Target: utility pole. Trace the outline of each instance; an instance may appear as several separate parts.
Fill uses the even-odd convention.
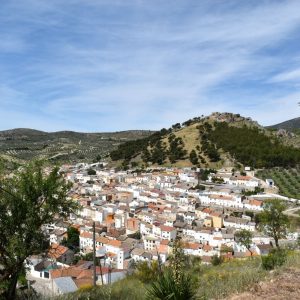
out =
[[[103,278],[102,268],[101,261],[101,257],[99,258],[100,264],[100,269],[101,281],[102,285],[104,285]]]
[[[93,222],[93,285],[95,288],[96,284],[96,241],[95,226],[95,222]]]

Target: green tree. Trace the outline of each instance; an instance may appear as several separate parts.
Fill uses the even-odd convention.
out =
[[[223,257],[217,255],[213,255],[211,259],[211,262],[213,266],[221,265],[222,264],[224,260]]]
[[[244,229],[241,230],[236,232],[235,235],[236,240],[241,244],[250,252],[251,256],[252,256],[251,246],[252,242],[253,235],[251,231]]]
[[[78,208],[77,204],[67,197],[70,185],[66,183],[58,171],[58,168],[53,168],[49,174],[45,174],[42,162],[36,162],[27,165],[10,177],[4,176],[0,177],[0,259],[0,280],[1,284],[0,297],[7,299],[14,299],[16,294],[16,285],[19,276],[22,272],[25,260],[28,256],[46,251],[49,245],[46,234],[43,230],[43,225],[53,222],[57,216],[66,217],[71,213],[75,213]]]
[[[96,175],[96,171],[93,169],[91,168],[87,170],[87,174],[90,175]]]
[[[287,205],[283,200],[277,199],[269,199],[264,202],[263,208],[263,212],[258,215],[260,223],[259,224],[266,234],[273,238],[275,242],[276,247],[279,248],[279,239],[285,238],[287,234],[287,230],[289,225],[289,220],[287,216],[283,212],[287,209]]]
[[[79,247],[79,236],[80,234],[77,228],[71,227],[70,226],[67,230],[67,238],[62,241],[62,244],[73,250],[78,251]]]
[[[147,283],[155,280],[159,274],[159,265],[157,261],[151,261],[150,265],[147,261],[141,261],[143,262],[140,262],[136,265],[136,269],[135,276],[141,281],[145,283]]]
[[[195,150],[193,149],[190,153],[189,158],[192,164],[194,165],[198,165],[199,163],[197,155]]]

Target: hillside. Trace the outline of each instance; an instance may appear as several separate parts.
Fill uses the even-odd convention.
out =
[[[154,132],[140,130],[124,131],[109,133],[110,132],[98,133],[82,133],[70,131],[46,132],[30,129],[22,128],[9,130],[0,131],[0,157],[9,160],[20,162],[37,158],[42,159],[49,159],[53,161],[70,162],[77,162],[81,160],[90,161],[96,160],[100,157],[107,156],[110,151],[116,148],[119,144],[130,140],[134,140],[147,137]]]
[[[275,270],[269,271],[264,270],[261,265],[261,259],[257,257],[230,260],[216,266],[199,264],[196,259],[192,264],[185,267],[186,274],[190,274],[196,294],[195,299],[225,299],[229,300],[248,299],[299,299],[298,288],[299,290],[300,260],[299,252],[295,251],[294,253],[290,253],[286,262]],[[147,290],[152,279],[143,282],[142,277],[135,273],[134,274],[112,284],[108,286],[87,287],[75,293],[59,297],[60,300],[98,299],[139,300],[147,299]]]
[[[270,126],[266,127],[268,128],[275,129],[283,129],[291,131],[294,131],[296,129],[300,129],[300,117],[296,118],[282,122],[281,123]]]
[[[291,135],[284,135],[280,134],[276,131],[267,129],[261,126],[250,118],[246,118],[237,114],[225,113],[214,113],[207,117],[195,118],[187,121],[181,124],[174,124],[171,128],[162,130],[144,139],[140,139],[138,143],[130,142],[120,145],[117,150],[111,152],[111,157],[113,161],[122,162],[122,166],[133,165],[149,165],[176,166],[180,167],[187,166],[195,166],[217,168],[222,166],[229,167],[239,167],[241,164],[259,168],[264,167],[275,167],[280,166],[285,167],[294,166],[300,163],[299,137],[295,134]]]

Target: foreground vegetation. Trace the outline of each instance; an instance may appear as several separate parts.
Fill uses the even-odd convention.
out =
[[[221,265],[213,266],[194,264],[184,271],[191,276],[192,284],[196,291],[195,299],[221,299],[235,293],[239,293],[248,290],[260,281],[268,279],[271,276],[269,271],[263,269],[260,257],[253,257],[244,259],[236,259],[222,263]],[[140,300],[147,299],[147,291],[149,288],[149,282],[145,283],[140,280],[137,276],[132,275],[109,286],[82,289],[76,293],[58,298],[61,300],[82,299],[125,300]],[[300,253],[297,251],[289,251],[287,258],[283,265],[276,268],[275,273],[279,274],[290,268],[300,268]]]

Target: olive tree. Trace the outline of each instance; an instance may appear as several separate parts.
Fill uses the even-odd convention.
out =
[[[289,221],[288,217],[283,213],[287,208],[286,202],[282,200],[278,199],[269,199],[264,202],[263,207],[263,211],[259,215],[259,224],[261,229],[268,235],[274,239],[276,247],[279,248],[279,239],[285,238],[287,234],[287,230],[289,225]]]
[[[251,248],[253,235],[251,231],[244,229],[241,230],[236,232],[235,235],[235,239],[249,251],[252,257],[252,253]]]
[[[20,274],[24,269],[24,263],[30,255],[43,253],[49,246],[49,242],[46,234],[43,229],[43,225],[53,222],[56,217],[66,217],[71,213],[75,213],[78,208],[77,204],[72,200],[67,197],[70,186],[64,180],[57,167],[53,168],[49,173],[44,172],[43,162],[35,162],[24,166],[14,174],[9,176],[1,174],[0,177],[0,284],[0,297],[7,299],[14,299],[16,292],[16,285]]]

